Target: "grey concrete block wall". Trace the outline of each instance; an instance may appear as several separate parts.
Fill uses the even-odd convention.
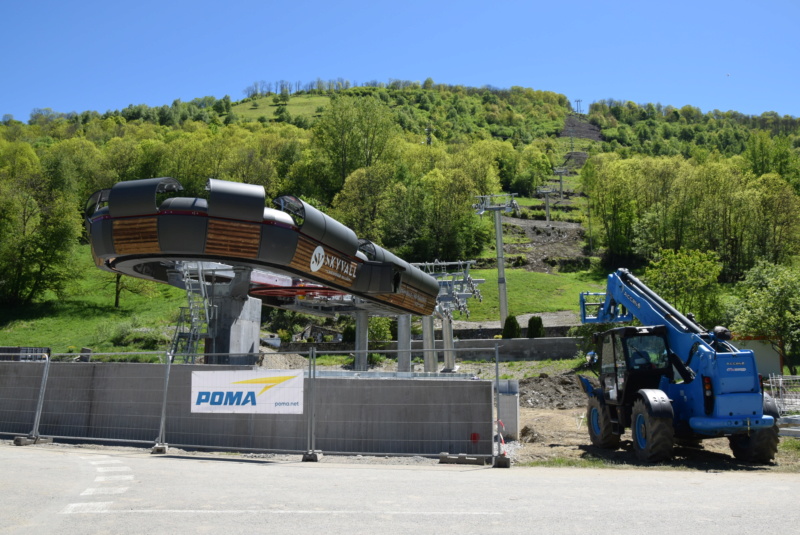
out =
[[[499,344],[500,361],[566,359],[574,358],[579,348],[577,338],[567,337],[529,338],[508,339],[471,339],[454,341],[454,346],[457,351],[456,359],[464,360],[494,360],[494,346]],[[282,344],[278,350],[284,352],[294,352],[305,354],[314,346],[319,354],[323,354],[327,351],[331,352],[354,351],[353,344],[337,343],[293,343]],[[371,350],[379,351],[379,348],[392,351],[397,349],[397,342],[382,342],[369,345]],[[412,342],[412,351],[414,356],[421,356],[422,341],[416,340]],[[436,349],[442,352],[444,343],[440,340],[436,340]]]
[[[492,426],[492,387],[490,381],[463,381],[420,379],[383,379],[365,378],[318,378],[314,380],[315,449],[332,452],[435,455],[441,452],[491,455]],[[51,363],[40,426],[40,436],[155,442],[159,432],[165,369],[163,365],[117,363]],[[200,414],[191,412],[191,371],[253,369],[249,367],[173,365],[171,369],[165,437],[167,443],[186,446],[299,451],[308,450],[308,420],[312,385],[305,378],[304,401],[306,415]],[[41,380],[42,364],[22,363],[0,363],[0,434],[27,434],[32,428]]]

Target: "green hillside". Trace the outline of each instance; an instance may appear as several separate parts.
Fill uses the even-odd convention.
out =
[[[719,269],[718,282],[737,283],[762,264],[790,266],[800,252],[800,119],[768,113],[753,117],[739,113],[609,99],[591,104],[587,114],[576,114],[566,95],[530,88],[478,88],[435,83],[429,79],[422,83],[398,81],[353,87],[347,83],[283,86],[279,94],[253,86],[242,101],[210,96],[153,107],[137,105],[104,113],[93,111],[66,114],[47,109],[37,110],[26,124],[9,118],[0,125],[0,345],[46,345],[63,351],[85,345],[98,349],[160,347],[165,343],[182,296],[167,288],[135,288],[145,294],[124,294],[121,308],[113,308],[113,292],[102,286],[102,273],[90,264],[80,215],[89,194],[121,181],[171,175],[182,183],[185,196],[204,196],[208,177],[262,185],[270,199],[287,193],[300,196],[370,240],[411,261],[480,259],[490,266],[494,231],[490,219],[475,215],[476,196],[505,192],[518,194],[520,220],[544,220],[545,208],[541,188],[556,188],[555,168],[565,168],[567,196],[552,205],[552,220],[571,225],[568,259],[554,247],[552,256],[532,263],[523,234],[506,230],[511,259],[520,267],[509,275],[513,314],[576,308],[578,286],[594,277],[587,273],[546,275],[532,272],[599,266],[599,273],[622,266],[643,270],[669,252],[703,251]],[[495,314],[489,302],[476,308],[474,318],[490,318]],[[561,239],[540,228],[539,243]],[[715,311],[729,319],[737,310]]]

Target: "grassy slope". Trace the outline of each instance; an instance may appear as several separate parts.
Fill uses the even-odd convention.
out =
[[[110,339],[125,333],[155,333],[168,342],[180,306],[185,306],[185,293],[166,285],[150,284],[150,295],[121,294],[121,308],[114,308],[114,296],[113,277],[95,267],[88,246],[80,246],[80,253],[75,258],[84,277],[74,281],[66,298],[58,300],[54,295],[46,301],[29,306],[22,310],[0,310],[0,346],[19,346],[50,347],[54,353],[79,351],[81,347],[89,347],[96,351],[122,351],[141,349],[135,342],[115,347]]]
[[[263,115],[268,119],[273,120],[277,107],[273,102],[273,96],[268,96],[241,103],[232,107],[232,112],[242,119],[256,120]],[[317,115],[317,108],[327,106],[330,100],[328,96],[308,95],[299,95],[290,98],[287,108],[288,113],[293,117],[302,116],[306,117],[310,119]],[[253,106],[258,103],[258,107]]]
[[[579,311],[579,294],[583,291],[603,291],[604,280],[588,273],[566,273],[557,275],[533,272],[529,272],[523,269],[505,269],[509,313],[515,315],[544,312],[553,312],[566,310]],[[496,270],[470,270],[474,279],[485,279],[485,283],[478,285],[483,298],[482,302],[473,299],[469,300],[470,321],[499,320],[498,276]],[[453,319],[468,319],[457,315]]]

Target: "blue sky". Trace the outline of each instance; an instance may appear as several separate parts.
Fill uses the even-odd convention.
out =
[[[159,105],[206,96],[242,98],[245,87],[260,80],[307,81],[342,78],[357,83],[397,79],[477,86],[510,87],[514,85],[562,93],[587,111],[591,102],[608,98],[677,106],[693,105],[705,112],[716,109],[757,115],[769,111],[800,117],[800,42],[797,37],[800,2],[788,0],[634,2],[628,1],[463,1],[409,0],[402,2],[341,0],[337,2],[312,0],[256,1],[97,1],[7,0],[0,8],[4,53],[0,63],[0,113],[26,122],[33,108],[49,108],[61,112],[120,109],[130,104]]]

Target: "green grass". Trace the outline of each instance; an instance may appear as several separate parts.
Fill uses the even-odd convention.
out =
[[[533,461],[520,464],[519,466],[534,467],[576,468],[612,468],[619,467],[614,463],[607,460],[588,456],[580,459],[562,458],[558,457],[550,459]]]
[[[268,119],[273,120],[277,107],[273,102],[273,95],[233,105],[232,110],[237,116],[246,120],[256,120],[263,115]],[[299,95],[291,97],[287,106],[287,111],[291,117],[296,117],[301,116],[311,119],[319,114],[316,110],[320,107],[324,107],[328,105],[330,100],[328,96],[310,95]],[[258,107],[253,106],[258,103]]]
[[[19,346],[50,347],[53,353],[80,352],[81,347],[88,347],[97,352],[135,351],[146,348],[156,350],[166,349],[172,335],[179,308],[185,305],[185,292],[162,284],[151,284],[149,295],[122,294],[120,308],[114,308],[114,295],[113,276],[96,268],[91,258],[89,246],[82,246],[79,254],[75,256],[82,277],[72,282],[64,299],[51,295],[45,300],[27,306],[22,310],[0,310],[0,346]]]
[[[353,357],[349,355],[343,354],[337,354],[333,355],[327,354],[317,355],[316,362],[317,366],[344,366],[349,364],[353,362]]]
[[[506,269],[505,273],[509,313],[514,315],[569,310],[579,313],[579,294],[583,291],[604,291],[605,279],[587,272],[552,274],[530,272],[523,269]],[[468,302],[470,313],[469,321],[499,320],[498,276],[496,270],[470,270],[472,277],[476,279],[485,279],[485,283],[478,286],[483,298],[481,302],[471,298]],[[460,318],[457,313],[454,319],[467,319],[463,314]]]

